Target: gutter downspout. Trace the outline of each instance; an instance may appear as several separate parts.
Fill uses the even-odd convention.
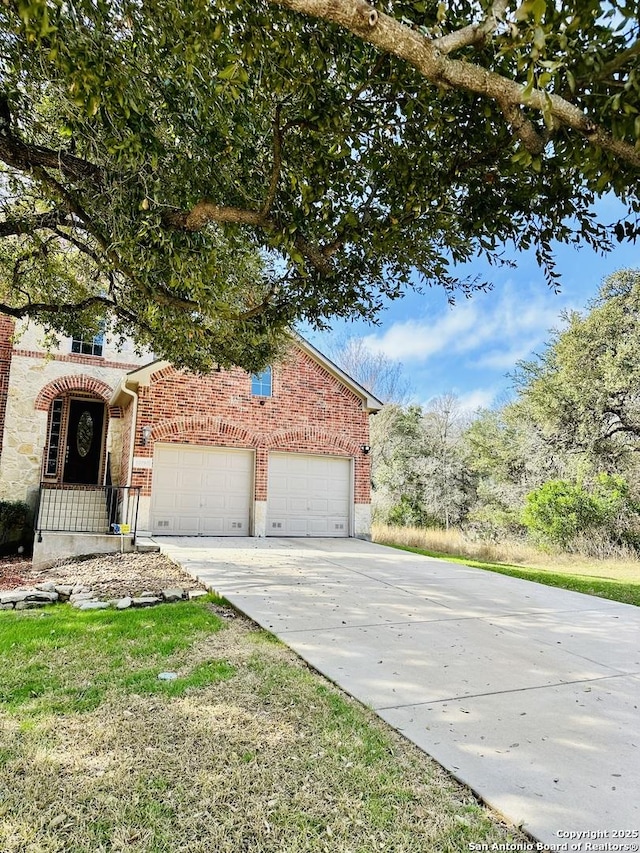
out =
[[[135,444],[137,419],[138,397],[136,392],[126,387],[126,375],[121,381],[120,386],[120,390],[131,398],[133,402],[132,423],[129,452],[127,478],[127,483],[130,488],[132,484],[133,463]],[[130,492],[127,490],[126,509],[125,519],[129,517],[129,508]]]

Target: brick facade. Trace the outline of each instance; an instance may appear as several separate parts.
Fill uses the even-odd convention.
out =
[[[236,368],[201,376],[178,370],[164,362],[150,362],[130,349],[120,355],[105,341],[105,357],[69,354],[70,341],[62,341],[58,350],[48,354],[38,343],[37,328],[21,328],[15,337],[13,321],[0,316],[0,498],[34,499],[44,474],[50,440],[53,404],[56,400],[56,423],[66,437],[70,401],[80,398],[96,399],[106,405],[106,423],[98,479],[110,478],[115,484],[141,486],[141,519],[149,518],[155,443],[182,444],[252,450],[254,460],[253,499],[254,532],[262,529],[256,519],[264,519],[267,499],[269,455],[272,451],[345,457],[351,460],[355,528],[366,532],[370,498],[370,459],[361,448],[369,443],[369,413],[378,409],[377,402],[304,341],[293,343],[288,356],[272,368],[272,395],[253,396],[250,375]],[[63,483],[64,464],[48,480]],[[151,437],[143,441],[142,427]]]
[[[57,398],[77,391],[108,403],[114,390],[111,386],[97,378],[81,374],[79,375],[68,375],[48,383],[45,387],[42,388],[36,397],[34,407],[38,410],[48,411],[52,401]],[[118,407],[113,407],[119,411]]]
[[[273,367],[273,388],[271,397],[256,397],[251,394],[251,376],[239,369],[215,372],[207,376],[198,376],[166,366],[151,376],[148,386],[139,386],[134,460],[152,457],[154,442],[206,445],[234,448],[250,448],[256,450],[255,501],[265,501],[267,496],[267,459],[269,450],[345,456],[354,458],[355,503],[370,504],[370,459],[360,448],[369,443],[369,416],[361,399],[301,349],[294,345],[287,359]],[[143,496],[151,493],[152,470],[133,466],[132,485],[141,486]],[[151,440],[146,446],[142,442],[142,426],[151,426]]]

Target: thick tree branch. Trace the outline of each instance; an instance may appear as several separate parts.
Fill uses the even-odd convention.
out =
[[[619,423],[608,428],[602,435],[602,439],[608,439],[617,434],[624,433],[633,435],[637,437],[639,436],[639,429],[636,427]]]
[[[55,210],[29,217],[14,218],[10,217],[0,223],[0,237],[19,236],[29,235],[41,229],[50,229],[54,230],[61,225],[67,225],[72,226],[73,222],[69,217],[69,213],[66,211]]]
[[[468,61],[451,59],[441,52],[434,41],[392,17],[373,9],[365,0],[268,0],[272,3],[300,13],[340,25],[365,41],[385,52],[401,58],[419,71],[429,83],[474,93],[503,105],[508,104],[514,107],[524,107],[552,117],[556,122],[577,132],[593,145],[601,148],[633,167],[640,168],[640,154],[631,144],[614,138],[585,115],[582,110],[559,96],[536,89],[526,96],[524,86],[513,80]],[[522,133],[522,125],[520,132],[523,143],[527,144],[528,133]]]
[[[100,265],[100,257],[92,248],[85,243],[74,236],[63,231],[58,228],[54,228],[53,231],[57,236],[63,240],[67,241],[77,248],[80,252],[93,260],[96,265]]]
[[[188,309],[196,307],[197,303],[192,300],[177,296],[158,283],[153,286],[148,285],[136,275],[131,267],[127,264],[123,260],[112,247],[112,242],[95,224],[73,193],[68,190],[42,167],[38,166],[31,169],[32,175],[51,187],[85,226],[86,230],[95,240],[109,262],[114,268],[120,270],[130,281],[141,289],[147,297],[159,304]]]
[[[243,312],[234,319],[239,320],[247,320],[252,318],[261,314],[271,306],[274,297],[279,291],[279,282],[274,282],[262,300],[259,304]]]
[[[19,319],[26,317],[34,318],[40,315],[63,314],[70,314],[82,311],[97,305],[103,305],[111,309],[115,306],[110,298],[103,296],[93,296],[80,301],[76,303],[57,303],[27,302],[27,304],[17,307],[4,303],[0,303],[0,313]]]
[[[522,142],[527,150],[534,155],[541,154],[548,139],[544,136],[540,134],[534,125],[526,116],[522,108],[516,104],[514,104],[506,100],[498,100],[502,113],[511,126],[515,134]]]
[[[83,223],[94,237],[103,247],[106,246],[106,241],[95,229],[91,230],[91,219],[75,196],[62,184],[47,172],[44,167],[37,165],[28,169],[34,177],[50,187],[67,206],[69,213],[73,214]]]
[[[102,183],[103,173],[101,169],[85,160],[63,151],[58,151],[35,145],[28,145],[6,131],[0,134],[0,159],[10,166],[24,172],[29,172],[38,167],[55,169],[63,174],[76,180],[90,180],[94,182]]]
[[[256,211],[233,207],[222,206],[208,200],[202,200],[188,211],[172,211],[165,214],[164,219],[165,223],[180,230],[193,231],[201,230],[210,222],[222,224],[226,223],[264,227],[268,230],[276,225],[267,216],[260,211]]]
[[[498,29],[499,25],[503,21],[509,5],[508,0],[496,0],[491,8],[490,13],[484,21],[475,23],[434,40],[433,44],[440,53],[447,55],[468,46],[479,44],[483,42]]]
[[[295,238],[295,246],[301,253],[320,274],[324,276],[330,276],[334,271],[333,266],[321,249],[308,242],[305,238],[298,234]]]
[[[640,38],[635,43],[625,50],[621,52],[613,59],[602,67],[589,82],[605,80],[622,68],[627,62],[640,54]]]
[[[255,211],[232,207],[221,206],[206,200],[199,202],[189,211],[173,211],[164,215],[165,224],[177,229],[191,231],[198,231],[203,229],[208,223],[248,225],[260,228],[268,232],[273,232],[280,229],[277,222],[269,217],[262,211]],[[323,253],[321,249],[309,242],[301,235],[297,235],[294,241],[296,248],[321,275],[327,275],[333,272],[333,267]]]

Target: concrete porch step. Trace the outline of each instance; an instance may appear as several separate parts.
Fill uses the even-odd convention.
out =
[[[142,553],[160,553],[160,547],[153,539],[146,537],[141,537],[136,540],[135,551]]]

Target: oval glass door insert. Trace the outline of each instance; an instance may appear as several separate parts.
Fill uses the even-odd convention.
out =
[[[93,418],[90,412],[85,410],[81,415],[78,422],[77,433],[77,450],[80,457],[85,458],[90,450],[92,443],[94,431],[94,425]]]

